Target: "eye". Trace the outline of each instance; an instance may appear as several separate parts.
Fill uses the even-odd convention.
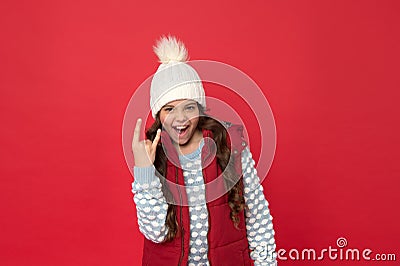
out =
[[[169,112],[173,110],[173,108],[171,107],[166,107],[165,106],[164,111]]]
[[[186,109],[187,110],[191,111],[194,110],[195,110],[195,106],[193,105],[189,105],[191,106],[187,106]]]

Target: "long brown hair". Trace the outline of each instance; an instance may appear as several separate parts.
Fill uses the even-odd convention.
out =
[[[223,172],[223,175],[226,187],[231,188],[228,192],[228,203],[231,210],[230,213],[230,217],[235,227],[237,228],[240,221],[237,214],[245,208],[245,203],[243,195],[243,182],[236,172],[234,166],[235,162],[233,156],[231,159],[231,153],[227,143],[227,132],[224,126],[217,120],[205,114],[204,109],[200,104],[197,104],[200,115],[197,127],[198,130],[206,129],[211,131],[217,147],[216,155],[217,161]],[[176,217],[176,204],[168,203],[167,217],[166,218],[165,224],[168,229],[168,231],[164,242],[168,242],[174,239],[178,231],[178,223]],[[167,157],[160,143],[157,147],[154,165],[157,170],[155,174],[165,177],[166,173]],[[157,129],[162,129],[162,124],[158,113],[153,124],[146,132],[146,137],[153,141],[156,135]],[[162,185],[164,196],[168,199],[172,199],[171,193],[167,187],[165,178],[160,178]],[[168,202],[172,202],[174,201],[168,200]]]

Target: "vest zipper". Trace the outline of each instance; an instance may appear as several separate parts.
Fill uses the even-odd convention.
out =
[[[182,215],[182,196],[178,181],[178,168],[179,167],[175,166],[175,174],[176,184],[178,185],[177,189],[178,188],[180,200],[180,216],[181,234],[182,234],[181,239],[181,254],[178,265],[179,266],[183,263],[182,262],[184,255],[184,228],[182,220],[183,220]]]

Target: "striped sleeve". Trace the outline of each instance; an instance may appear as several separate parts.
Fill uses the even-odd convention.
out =
[[[254,262],[254,266],[263,265],[270,266],[277,265],[275,248],[276,250],[276,247],[274,235],[275,235],[272,222],[273,217],[272,217],[268,208],[269,204],[263,193],[263,188],[260,182],[252,155],[248,147],[246,147],[242,153],[242,166],[244,189],[244,196],[246,204],[248,208],[246,212],[246,223],[247,237],[251,251],[250,255]]]

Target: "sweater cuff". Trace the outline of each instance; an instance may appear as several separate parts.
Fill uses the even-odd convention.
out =
[[[154,165],[150,165],[152,166],[144,167],[138,167],[134,166],[134,182],[139,184],[141,185],[145,184],[149,184],[154,181],[159,181],[159,179],[155,174],[155,170],[156,172]]]

